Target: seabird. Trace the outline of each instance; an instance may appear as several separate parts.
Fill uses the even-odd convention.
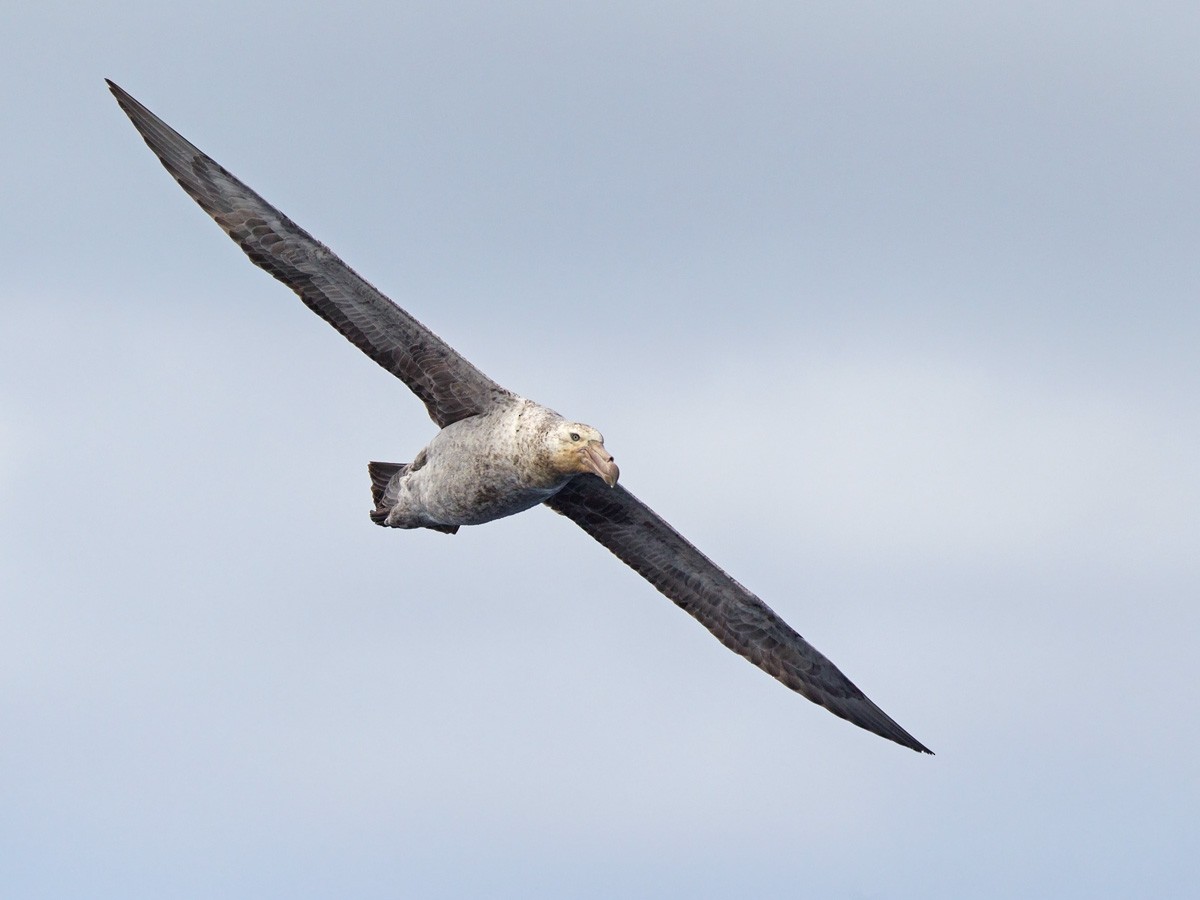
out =
[[[597,429],[567,419],[498,385],[413,317],[353,271],[342,260],[111,81],[110,91],[164,167],[256,264],[296,292],[302,301],[377,363],[403,381],[423,403],[440,430],[409,464],[369,463],[375,507],[370,516],[379,526],[429,529],[449,533],[543,504],[574,522],[712,632],[718,640],[803,696],[862,728],[917,751],[932,753],[871,701],[827,659],[759,599],[722,570],[618,482],[619,470]]]

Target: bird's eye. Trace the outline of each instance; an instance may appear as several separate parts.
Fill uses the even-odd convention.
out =
[[[571,432],[569,435],[570,439],[574,442],[578,442],[581,438],[579,434],[575,432]]]

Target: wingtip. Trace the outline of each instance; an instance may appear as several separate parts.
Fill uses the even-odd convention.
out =
[[[830,663],[830,670],[838,676],[843,683],[843,688],[849,691],[849,696],[828,695],[815,697],[802,684],[796,685],[787,680],[779,679],[787,686],[824,707],[835,715],[865,730],[916,752],[933,756],[934,752],[919,741],[884,711]]]
[[[127,92],[111,79],[105,78],[105,82],[110,92],[123,110],[128,114],[135,105],[138,105],[136,100]]]
[[[916,752],[932,756],[936,755],[933,751],[914,738],[906,732],[903,732],[903,738],[891,738],[904,746],[908,747]]]
[[[914,738],[903,729],[898,726],[891,728],[882,728],[856,721],[850,720],[854,724],[890,741],[919,753],[932,756],[936,755],[933,751]]]
[[[854,723],[873,731],[879,735],[916,752],[932,756],[937,755],[910,734],[884,713],[887,724],[881,728],[877,728],[861,723]]]
[[[894,728],[877,728],[858,722],[854,722],[862,727],[898,744],[919,753],[934,756],[934,752],[889,719]]]
[[[888,721],[892,727],[878,730],[877,733],[901,745],[909,748],[916,752],[933,756],[934,752],[919,741],[888,717]]]

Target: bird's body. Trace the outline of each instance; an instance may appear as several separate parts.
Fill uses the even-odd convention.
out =
[[[409,464],[370,463],[374,508],[370,516],[377,524],[400,528],[426,528],[447,533],[523,511],[541,503],[573,521],[711,631],[718,640],[805,697],[861,727],[920,752],[930,752],[871,701],[827,659],[758,598],[711,561],[666,522],[617,483],[619,472],[598,431],[514,394],[487,377],[440,338],[354,272],[333,253],[112,82],[109,88],[151,149],[176,180],[257,265],[294,290],[305,303],[377,363],[402,380],[425,405],[440,431]]]
[[[453,422],[440,430],[430,443],[408,464],[397,468],[378,497],[372,517],[378,524],[401,528],[429,528],[445,531],[461,526],[481,524],[527,510],[551,498],[574,476],[589,471],[616,484],[617,470],[596,431],[581,423],[572,423],[551,410],[525,398],[512,396],[481,414]]]

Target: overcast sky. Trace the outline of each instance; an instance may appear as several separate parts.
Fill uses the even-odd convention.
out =
[[[134,3],[45,2],[4,8],[0,397],[0,885],[14,897],[1107,897],[1192,895],[1198,887],[1200,579],[1200,177],[1200,11],[1191,3],[377,3],[349,11],[311,2]],[[452,536],[382,530],[369,523],[368,459],[408,461],[435,432],[419,401],[249,262],[162,170],[104,88],[109,76],[278,206],[502,384],[602,429],[630,488],[793,624],[937,757],[922,757],[836,719],[745,663],[569,522],[541,509]]]

